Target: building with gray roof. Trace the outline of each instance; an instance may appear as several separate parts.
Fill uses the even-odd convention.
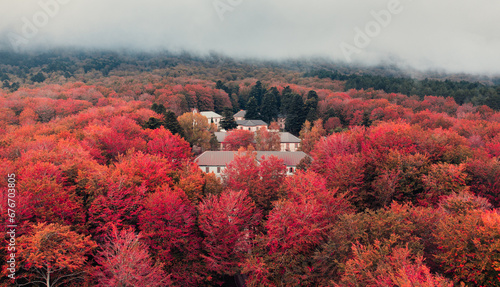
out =
[[[225,168],[227,164],[234,160],[234,158],[237,153],[236,151],[206,151],[196,158],[195,161],[197,163],[201,170],[207,173],[213,172],[215,174],[220,177]],[[261,160],[270,156],[274,156],[282,160],[287,170],[287,175],[291,175],[296,171],[296,167],[304,157],[308,157],[310,156],[303,152],[299,152],[263,151],[257,151],[257,161]]]
[[[288,132],[280,132],[281,146],[281,151],[289,151],[293,152],[297,151],[300,147],[301,140],[297,137]]]
[[[222,122],[223,117],[220,115],[212,111],[203,111],[199,113],[204,116],[208,119],[208,123],[214,123],[218,128],[220,125],[221,120]]]
[[[245,119],[246,111],[247,110],[240,110],[240,111],[233,115],[233,116],[235,119],[236,120],[243,120]]]
[[[300,147],[301,142],[300,138],[297,137],[287,132],[279,132],[280,137],[280,141],[281,151],[286,152],[284,151],[294,152],[298,151]],[[227,132],[215,132],[214,134],[216,137],[220,145],[220,150],[224,150],[225,146],[225,141],[227,134]]]
[[[236,122],[238,125],[237,129],[249,130],[254,132],[262,128],[267,128],[267,123],[261,120],[236,120]]]

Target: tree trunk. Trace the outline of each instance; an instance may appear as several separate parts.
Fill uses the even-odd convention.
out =
[[[241,274],[237,274],[234,276],[235,284],[239,287],[246,287],[246,276]]]
[[[51,274],[50,269],[50,267],[47,267],[47,271],[46,284],[47,287],[51,287],[50,282],[50,272]]]

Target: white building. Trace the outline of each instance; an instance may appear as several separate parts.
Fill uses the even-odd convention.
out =
[[[297,137],[287,132],[280,132],[281,150],[282,151],[296,152],[299,149],[301,141],[300,138]]]
[[[246,111],[244,110],[240,110],[240,111],[233,115],[233,116],[236,121],[241,120],[245,120]]]
[[[281,150],[279,151],[286,152],[295,152],[299,150],[301,142],[300,138],[297,137],[287,132],[279,132],[280,136],[280,142]],[[227,132],[215,132],[214,134],[216,137],[220,145],[220,150],[224,150],[225,149]]]
[[[238,125],[237,129],[249,130],[250,131],[254,132],[262,128],[267,128],[267,123],[261,120],[236,120],[237,125]]]
[[[225,169],[228,163],[234,160],[234,156],[238,153],[235,151],[206,151],[196,158],[195,161],[203,172],[208,173],[213,172],[216,176],[220,177]],[[286,167],[287,175],[292,175],[296,171],[296,167],[304,157],[309,157],[306,153],[302,152],[289,152],[267,151],[257,151],[257,160],[260,161],[263,157],[265,158],[272,155],[283,160],[283,162]]]
[[[208,119],[208,123],[214,123],[218,128],[220,125],[221,120],[222,122],[223,117],[220,115],[212,111],[204,111],[199,113],[204,116]]]

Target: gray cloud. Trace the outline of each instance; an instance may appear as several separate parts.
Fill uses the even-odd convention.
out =
[[[347,61],[341,46],[342,42],[355,48],[348,58],[355,63],[377,64],[383,61],[420,69],[439,69],[451,72],[463,72],[487,74],[500,74],[500,35],[498,31],[500,24],[500,2],[496,0],[440,0],[400,0],[398,13],[391,13],[391,19],[385,27],[379,24],[380,29],[368,30],[366,26],[376,22],[373,13],[388,10],[388,6],[398,0],[271,0],[145,0],[141,1],[115,0],[26,0],[22,1],[0,1],[0,11],[4,11],[0,25],[0,42],[4,48],[19,47],[23,49],[47,47],[72,46],[94,48],[126,48],[148,50],[168,49],[173,51],[186,50],[201,53],[214,51],[236,57],[257,57],[269,59],[315,56],[327,57],[337,61]],[[361,48],[355,45],[356,27],[365,33],[371,33],[368,44]],[[218,13],[213,4],[229,5],[230,9],[224,13]],[[39,3],[57,3],[48,6],[53,13],[46,12]],[[30,31],[27,27],[33,23],[37,32]]]

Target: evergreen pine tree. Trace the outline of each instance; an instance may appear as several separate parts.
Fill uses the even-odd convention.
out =
[[[218,141],[216,136],[213,134],[212,133],[210,140],[210,150],[213,151],[218,151],[220,149],[220,145],[219,141]]]
[[[280,94],[277,88],[275,87],[273,87],[268,91],[273,94],[276,101],[276,104],[278,113],[279,115],[281,104]]]
[[[257,81],[255,85],[251,89],[249,97],[254,97],[256,100],[259,107],[261,106],[264,94],[266,93],[266,89],[264,88],[263,87],[261,82],[259,81]]]
[[[227,131],[237,128],[238,125],[237,124],[233,116],[233,113],[231,109],[229,108],[225,108],[223,112],[223,118],[220,125],[221,125],[221,128]]]
[[[151,110],[152,110],[158,114],[160,115],[164,115],[166,113],[166,109],[163,104],[160,104],[154,103],[151,108]]]
[[[153,103],[151,109],[158,114],[164,116],[164,120],[161,121],[153,117],[151,117],[145,125],[145,128],[155,129],[162,125],[167,129],[173,133],[171,134],[177,134],[185,139],[185,134],[177,119],[177,117],[174,112],[166,110],[165,106],[162,104]]]
[[[288,114],[290,107],[291,101],[293,97],[293,92],[289,86],[288,86],[284,88],[282,92],[280,101],[281,103],[281,114],[285,116]]]
[[[319,117],[317,116],[318,112],[317,111],[319,98],[316,92],[312,90],[310,91],[309,91],[305,105],[306,118],[309,122],[313,122]]]
[[[263,120],[268,123],[269,123],[274,120],[278,117],[278,111],[277,99],[274,93],[270,89],[264,96],[263,101],[261,107],[261,114],[262,120]]]
[[[170,111],[166,112],[165,111],[163,125],[164,127],[172,132],[172,134],[177,134],[182,137],[185,138],[184,130],[182,128],[178,121],[176,116],[174,112]]]
[[[31,81],[40,83],[45,81],[46,79],[46,77],[40,72],[37,73],[37,74],[31,77]]]
[[[289,111],[287,114],[285,125],[285,130],[297,136],[301,129],[306,117],[303,100],[301,96],[296,94],[291,97],[291,100],[289,106]]]
[[[216,83],[216,87],[214,88],[219,89],[224,89],[224,85],[221,80],[218,80]]]
[[[246,106],[247,106],[247,111],[245,117],[245,119],[250,120],[256,120],[260,119],[260,116],[258,110],[258,105],[257,101],[254,97],[250,97],[250,98]]]
[[[156,129],[160,127],[164,123],[158,119],[154,117],[150,117],[148,121],[144,124],[144,128],[149,129]]]

